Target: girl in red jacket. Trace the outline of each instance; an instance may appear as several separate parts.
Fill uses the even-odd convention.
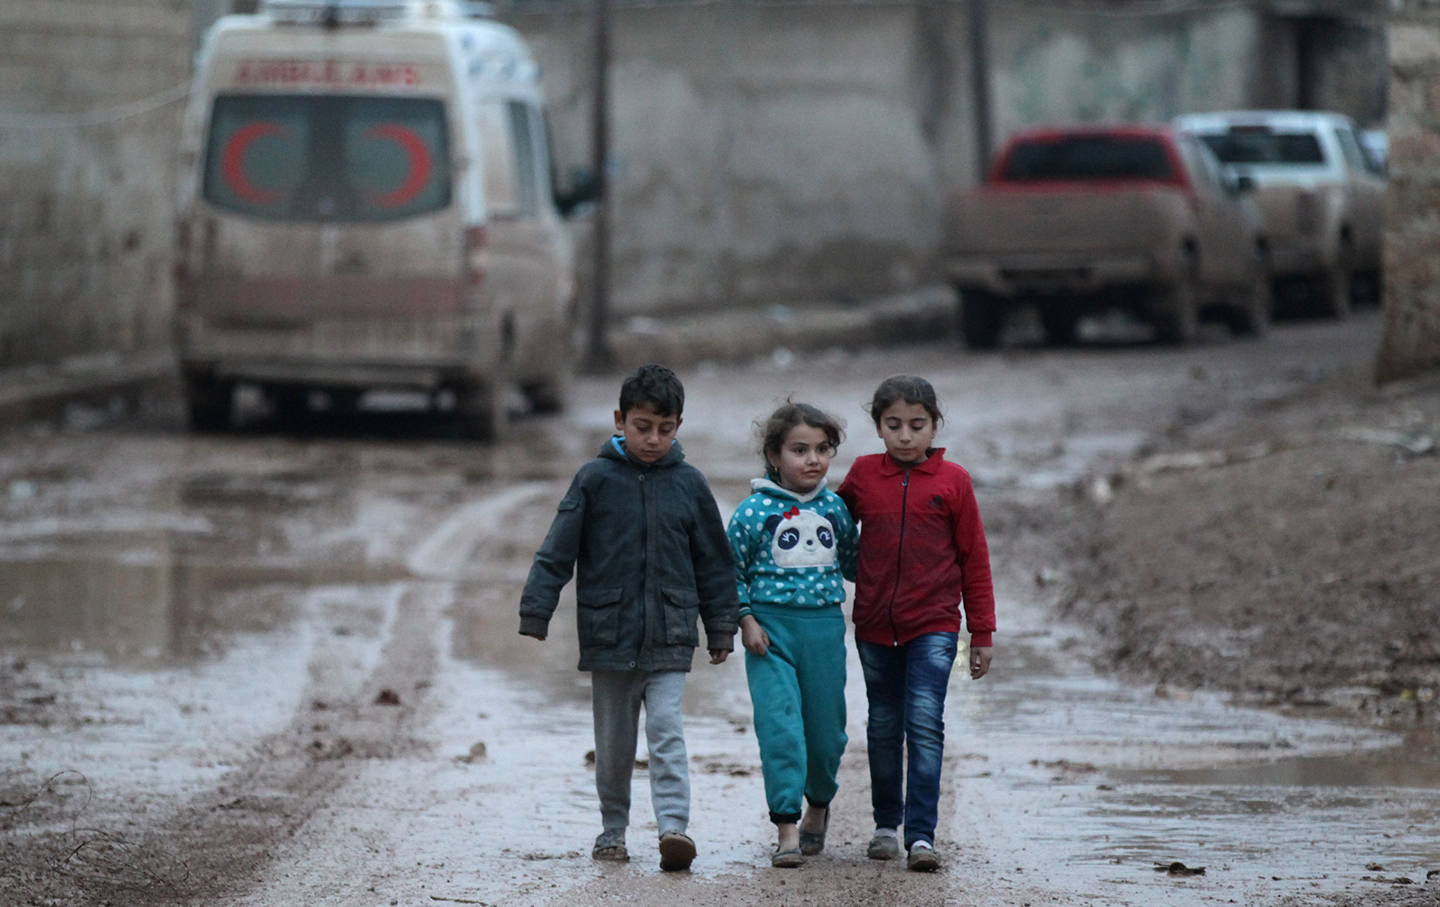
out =
[[[908,869],[931,872],[941,865],[934,846],[944,738],[943,711],[950,673],[957,652],[962,605],[970,637],[969,664],[972,680],[989,672],[995,617],[988,549],[969,474],[931,445],[942,420],[935,391],[924,378],[897,375],[880,383],[869,408],[886,453],[858,457],[838,491],[861,528],[853,616],[868,698],[867,743],[876,831],[867,849],[871,859],[898,858],[897,828],[903,824]]]

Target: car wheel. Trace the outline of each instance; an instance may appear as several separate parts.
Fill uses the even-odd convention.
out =
[[[1199,328],[1199,318],[1197,292],[1193,279],[1184,279],[1176,283],[1155,289],[1151,309],[1157,340],[1162,343],[1183,346],[1192,344],[1197,339]]]
[[[982,291],[961,289],[962,327],[967,347],[971,349],[993,349],[999,346],[1004,320],[1004,306],[1000,299],[993,294]]]
[[[1343,240],[1337,253],[1336,262],[1331,268],[1315,277],[1313,289],[1316,314],[1328,318],[1343,319],[1350,314],[1353,295],[1354,269],[1353,265],[1354,259],[1353,251],[1348,240]]]
[[[453,416],[454,427],[462,437],[485,441],[494,441],[499,437],[504,427],[506,415],[498,386],[495,382],[483,382],[456,389]]]
[[[1040,317],[1048,342],[1055,346],[1069,346],[1075,343],[1079,314],[1067,308],[1051,306],[1042,306],[1040,313]]]
[[[230,382],[218,381],[208,376],[188,375],[183,378],[183,390],[189,423],[192,429],[199,432],[219,432],[227,430],[230,426],[233,408],[233,386]]]
[[[1250,285],[1243,292],[1237,306],[1230,310],[1231,316],[1227,320],[1233,333],[1244,336],[1260,337],[1268,333],[1274,304],[1271,271],[1267,256],[1262,252]]]

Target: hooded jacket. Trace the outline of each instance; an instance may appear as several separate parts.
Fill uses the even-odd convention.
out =
[[[520,601],[521,633],[545,636],[562,588],[576,572],[577,618],[581,671],[689,671],[698,640],[697,619],[704,623],[708,648],[732,650],[738,610],[732,557],[715,500],[701,472],[686,463],[678,441],[659,461],[649,465],[624,451],[619,438],[608,440],[597,456],[578,471],[536,556]]]
[[[842,579],[854,579],[857,531],[844,502],[822,483],[808,494],[797,494],[764,477],[751,480],[753,493],[734,510],[728,529],[732,553],[736,562],[736,584],[743,617],[752,602],[779,604],[800,608],[817,608],[843,604],[846,594]]]
[[[857,639],[885,645],[903,645],[928,632],[960,632],[962,603],[972,647],[991,646],[995,622],[994,598],[987,544],[970,476],[963,468],[944,459],[944,449],[937,449],[920,465],[904,466],[885,453],[858,457],[838,491],[861,529],[853,616]]]

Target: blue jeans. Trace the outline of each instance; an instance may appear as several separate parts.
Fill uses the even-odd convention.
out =
[[[871,779],[874,822],[879,828],[896,828],[903,824],[906,849],[920,840],[933,844],[936,825],[944,740],[944,705],[952,666],[957,654],[958,633],[946,632],[921,635],[901,647],[857,641],[868,697],[867,745]],[[908,750],[908,773],[904,762]]]

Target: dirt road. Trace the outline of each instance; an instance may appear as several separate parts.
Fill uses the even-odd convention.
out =
[[[659,873],[643,772],[638,773],[628,866],[594,865],[587,854],[596,829],[587,676],[576,672],[571,597],[544,644],[517,636],[516,605],[531,556],[572,473],[609,436],[616,378],[581,380],[566,416],[522,420],[494,447],[410,435],[417,421],[394,416],[294,438],[260,425],[236,435],[190,438],[169,410],[85,429],[12,433],[0,443],[0,904],[387,905],[797,904],[1033,905],[1378,902],[1435,896],[1425,872],[1440,867],[1440,779],[1406,761],[1398,733],[1370,723],[1234,706],[1218,695],[1122,684],[1090,669],[1105,640],[1053,616],[1077,570],[1061,541],[1074,538],[1075,486],[1119,469],[1178,426],[1236,417],[1297,394],[1341,370],[1367,367],[1379,334],[1373,312],[1343,324],[1282,326],[1263,342],[1211,342],[1186,351],[1138,346],[966,356],[950,346],[785,358],[686,372],[689,399],[680,436],[726,512],[745,495],[758,462],[749,425],[789,393],[843,414],[852,429],[831,474],[837,483],[854,456],[881,449],[859,407],[882,376],[902,370],[930,376],[949,412],[939,443],[975,474],[996,560],[1000,623],[994,672],[982,682],[953,678],[940,842],[947,868],[932,877],[864,859],[869,827],[863,689],[852,654],[849,735],[828,849],[797,872],[768,868],[770,839],[741,660],[713,668],[698,660],[686,697],[698,859],[691,874]],[[1164,872],[1177,861],[1204,874]]]

